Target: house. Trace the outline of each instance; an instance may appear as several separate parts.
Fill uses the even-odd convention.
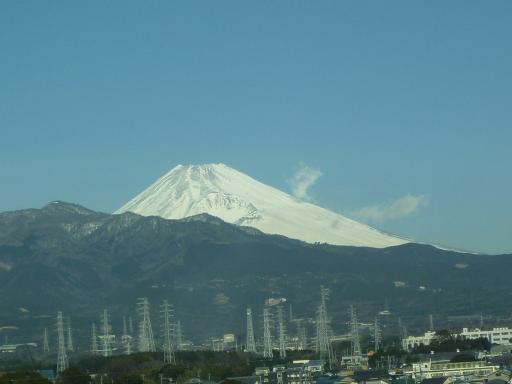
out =
[[[452,378],[448,377],[434,377],[436,378],[423,379],[421,382],[421,384],[452,384],[453,382]]]

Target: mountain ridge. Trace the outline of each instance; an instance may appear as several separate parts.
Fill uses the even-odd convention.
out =
[[[412,243],[386,248],[353,247],[306,243],[279,235],[269,235],[254,229],[231,224],[212,216],[201,215],[180,220],[171,220],[128,213],[116,215],[101,213],[83,215],[81,208],[61,202],[62,206],[0,213],[0,289],[1,325],[29,319],[37,334],[41,329],[41,316],[53,316],[58,309],[73,314],[73,324],[82,324],[84,340],[88,340],[90,324],[104,308],[108,308],[115,318],[134,312],[136,297],[147,296],[156,305],[166,298],[173,303],[188,332],[198,337],[243,331],[243,317],[246,305],[251,305],[259,314],[265,300],[271,297],[287,297],[298,316],[314,316],[320,284],[332,289],[332,298],[329,308],[333,318],[338,319],[337,330],[343,329],[342,321],[348,305],[357,303],[362,318],[372,318],[381,308],[385,298],[389,298],[392,310],[398,312],[412,330],[415,324],[422,324],[428,312],[440,315],[467,314],[467,299],[470,294],[478,309],[487,313],[503,314],[512,303],[512,287],[508,272],[512,267],[512,255],[472,255],[440,250],[431,246]],[[215,300],[219,295],[228,298],[227,302]],[[18,313],[21,306],[30,312]]]
[[[170,219],[178,219],[201,213],[206,213],[219,217],[225,221],[233,224],[249,226],[268,234],[277,234],[311,243],[328,243],[336,245],[357,246],[367,246],[381,248],[408,243],[410,240],[384,232],[308,202],[300,200],[284,192],[260,182],[224,164],[220,163],[200,165],[181,165],[176,166],[113,213],[117,214],[130,211],[146,216],[158,216]]]

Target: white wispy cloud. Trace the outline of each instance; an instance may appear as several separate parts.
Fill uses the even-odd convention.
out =
[[[353,212],[354,216],[362,220],[380,223],[391,220],[402,218],[410,215],[416,212],[420,209],[428,205],[429,202],[427,197],[423,195],[406,195],[392,202],[387,204],[367,206]]]
[[[292,192],[294,196],[302,200],[311,201],[312,199],[309,194],[309,190],[315,183],[323,174],[320,170],[314,169],[304,164],[300,164],[300,167],[294,175],[289,181],[292,188]]]

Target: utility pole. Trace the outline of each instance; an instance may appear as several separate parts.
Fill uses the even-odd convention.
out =
[[[279,344],[279,348],[280,358],[282,359],[286,358],[286,329],[284,319],[284,311],[282,306],[281,305],[277,307],[278,332]]]
[[[320,292],[321,295],[320,302],[317,312],[316,337],[316,348],[320,355],[320,359],[326,361],[331,369],[335,361],[330,340],[330,323],[327,312],[326,303],[328,299],[328,295],[329,291],[322,286]]]
[[[137,309],[141,320],[139,326],[139,350],[142,352],[156,352],[156,348],[154,340],[150,317],[150,306],[148,298],[139,298],[137,305]]]
[[[71,321],[69,316],[68,318],[67,316],[67,334],[68,338],[67,349],[69,352],[73,352],[74,350],[72,335]]]
[[[264,347],[263,356],[266,358],[273,358],[272,338],[271,331],[271,317],[270,310],[268,307],[264,307],[263,313],[264,339]]]
[[[104,309],[102,316],[102,326],[103,330],[102,343],[102,354],[105,358],[106,357],[112,356],[112,348],[110,340],[109,327],[110,329],[109,317],[107,309]]]
[[[254,332],[252,315],[252,311],[251,308],[247,308],[246,312],[247,320],[246,346],[246,351],[250,353],[257,353],[256,348]]]
[[[57,315],[57,322],[58,346],[57,369],[57,374],[59,374],[68,368],[68,361],[66,351],[65,339],[64,334],[64,323],[63,316],[60,310]]]
[[[48,335],[47,329],[45,326],[44,330],[43,339],[43,351],[44,353],[48,353],[50,350],[49,346]]]
[[[93,321],[92,325],[91,334],[91,350],[92,354],[97,354],[98,352],[97,333],[96,329],[96,325]]]
[[[162,306],[163,328],[163,343],[164,359],[164,363],[170,364],[175,363],[174,342],[173,328],[172,324],[173,318],[173,312],[172,305],[169,304],[167,300],[164,300]]]

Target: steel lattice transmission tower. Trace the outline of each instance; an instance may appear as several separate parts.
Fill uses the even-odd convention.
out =
[[[124,347],[124,353],[129,356],[132,352],[131,346],[132,340],[132,336],[128,334],[128,329],[127,325],[126,316],[123,316],[123,332],[121,338],[122,343]]]
[[[297,349],[299,350],[303,350],[307,349],[307,332],[305,327],[301,319],[299,320],[295,320],[295,321],[297,325]]]
[[[127,325],[126,316],[123,316],[122,320],[123,322],[123,329],[122,327],[123,332],[122,335],[126,335],[128,334],[128,330]]]
[[[284,311],[282,306],[278,306],[277,309],[278,332],[279,347],[279,351],[280,357],[282,359],[286,358],[286,328],[284,320]]]
[[[128,326],[129,334],[133,336],[134,332],[133,321],[132,316],[129,316],[128,321]]]
[[[374,349],[376,353],[380,348],[381,343],[382,339],[382,333],[380,325],[380,322],[378,317],[376,317],[374,321]]]
[[[350,328],[352,348],[352,356],[361,356],[361,350],[359,334],[359,325],[356,311],[354,306],[352,304],[350,307]]]
[[[98,352],[97,333],[96,329],[96,325],[93,321],[92,325],[91,334],[91,350],[92,354],[97,354]]]
[[[50,351],[48,337],[48,332],[46,327],[44,328],[43,341],[43,351],[44,353],[48,353]]]
[[[264,331],[263,333],[264,337],[263,342],[264,346],[263,355],[266,358],[273,358],[272,338],[271,329],[271,318],[270,309],[266,306],[263,311],[263,325]]]
[[[139,350],[142,352],[156,352],[156,348],[154,340],[150,317],[150,306],[148,298],[139,298],[137,305],[137,309],[141,320],[139,324]]]
[[[110,326],[109,317],[107,309],[104,309],[104,310],[101,317],[103,336],[102,334],[102,355],[105,357],[112,356],[112,349],[110,337]]]
[[[67,317],[67,340],[68,338],[67,346],[67,350],[71,352],[75,351],[74,350],[72,334],[71,321],[70,317]]]
[[[317,313],[316,336],[316,347],[321,359],[328,363],[330,368],[332,368],[334,361],[334,357],[331,344],[330,337],[330,322],[328,317],[326,303],[328,299],[328,295],[329,291],[322,286],[320,292],[321,298]]]
[[[57,374],[61,373],[68,368],[68,362],[66,350],[64,331],[64,323],[63,316],[60,310],[57,315],[57,324],[58,346],[57,369]]]
[[[173,321],[173,312],[172,305],[168,303],[168,301],[164,299],[161,310],[163,321],[163,341],[164,363],[175,364],[174,342]]]
[[[254,332],[253,323],[252,312],[251,308],[247,308],[246,312],[247,320],[247,324],[246,345],[246,352],[257,353],[256,346]]]
[[[176,350],[181,350],[183,343],[183,334],[182,329],[181,322],[182,321],[178,320],[175,325],[175,340]]]

